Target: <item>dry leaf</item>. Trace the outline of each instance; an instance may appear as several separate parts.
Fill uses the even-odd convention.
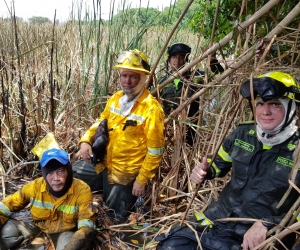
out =
[[[139,244],[139,242],[137,240],[131,239],[131,242],[134,244]]]
[[[45,244],[45,240],[44,239],[39,237],[40,238],[36,238],[32,240],[31,244],[36,245],[40,245]]]

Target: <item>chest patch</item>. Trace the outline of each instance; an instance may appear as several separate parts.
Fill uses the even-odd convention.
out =
[[[243,149],[250,152],[253,152],[255,148],[254,145],[252,145],[239,139],[235,139],[234,144],[234,145]]]
[[[294,163],[294,161],[283,157],[279,156],[276,161],[276,162],[285,166],[290,167],[292,168]]]

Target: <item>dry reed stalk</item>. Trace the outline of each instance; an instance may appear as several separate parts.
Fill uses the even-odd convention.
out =
[[[198,123],[201,127],[197,128],[196,139],[193,148],[185,146],[183,142],[178,143],[177,148],[183,148],[181,153],[175,152],[173,143],[167,135],[168,145],[164,154],[164,159],[160,167],[159,178],[162,178],[162,183],[166,185],[175,177],[169,172],[172,160],[179,169],[177,178],[180,184],[173,191],[178,195],[168,199],[165,195],[165,187],[159,183],[153,186],[152,195],[157,197],[151,204],[151,224],[162,228],[161,232],[171,227],[182,218],[181,209],[191,198],[189,175],[195,161],[199,159],[220,140],[220,134],[223,133],[228,123],[228,116],[238,97],[239,85],[252,73],[258,74],[272,70],[281,70],[292,74],[299,82],[299,49],[297,45],[300,29],[292,30],[285,24],[281,29],[288,31],[283,35],[276,31],[277,36],[266,36],[266,40],[273,42],[273,47],[268,43],[265,52],[253,70],[253,66],[257,60],[254,56],[256,48],[255,23],[248,25],[247,31],[251,32],[242,46],[240,42],[237,47],[241,52],[241,57],[230,60],[223,57],[223,62],[228,70],[223,76],[215,76],[211,79],[207,78],[207,85],[193,97],[195,101],[200,98],[203,105],[200,113],[203,118],[191,117],[191,121],[198,119]],[[98,102],[97,97],[93,97],[94,76],[97,67],[92,63],[89,69],[90,75],[86,74],[84,61],[88,56],[92,57],[92,51],[87,43],[86,58],[81,59],[78,55],[82,49],[76,25],[62,26],[57,25],[56,31],[62,42],[58,43],[55,52],[64,59],[54,60],[53,68],[60,68],[60,73],[53,69],[53,75],[57,81],[54,97],[57,102],[55,119],[61,120],[55,126],[60,145],[69,150],[77,148],[77,141],[85,130],[95,119],[94,110],[101,110],[98,106],[91,104],[93,99]],[[26,63],[34,63],[36,73],[34,86],[30,89],[32,98],[40,100],[39,104],[35,104],[35,112],[39,112],[38,135],[42,136],[49,128],[49,89],[43,87],[48,78],[50,45],[45,41],[51,40],[51,31],[54,27],[50,25],[44,29],[35,25],[31,31],[29,25],[19,24],[20,39],[30,34],[25,41],[20,42],[21,66]],[[15,138],[15,133],[20,130],[17,94],[16,86],[18,74],[14,68],[16,64],[16,59],[7,60],[10,54],[4,53],[1,59],[2,66],[0,71],[3,87],[3,93],[10,93],[7,106],[3,105],[2,112],[6,112],[5,119],[1,125],[2,139],[5,144],[2,160],[5,167],[9,165],[13,166],[17,165],[9,157],[14,158],[9,150],[11,148],[10,138]],[[230,175],[220,179],[206,182],[202,189],[198,191],[191,210],[203,211],[208,204],[217,199],[219,193],[229,179]],[[174,121],[172,125],[166,124],[166,130],[172,136],[178,133],[180,138],[184,137],[184,131],[186,123],[178,125],[185,116],[179,111],[173,115]],[[244,101],[230,129],[234,128],[240,121],[246,121],[251,115]],[[22,69],[23,91],[28,94],[30,72]],[[110,240],[116,235],[99,232],[97,236],[115,248],[114,242]],[[118,89],[118,84],[113,78],[108,82],[111,93]],[[213,46],[205,52],[207,56],[217,50],[222,54],[222,48]],[[27,123],[28,129],[34,128],[34,117],[27,116]],[[8,40],[11,34],[4,29],[0,39],[6,38],[10,47],[12,43]],[[196,41],[198,38],[186,36],[182,36],[182,42]],[[218,104],[209,110],[205,109],[214,97]],[[269,58],[274,46],[277,46],[277,58]],[[144,36],[147,42],[153,41],[154,34],[149,33]],[[188,107],[190,100],[182,101],[181,109]],[[159,52],[152,49],[149,55],[154,59]],[[280,51],[279,47],[284,44],[288,47],[288,51]],[[118,241],[120,248],[128,248],[124,242]],[[291,215],[284,223],[292,223],[293,219]],[[115,46],[111,53],[112,57],[118,50]],[[128,36],[122,41],[131,41]],[[60,95],[57,88],[60,84],[61,90]],[[168,32],[164,33],[161,37],[167,37]],[[91,41],[91,47],[97,43]],[[108,41],[107,37],[103,36],[103,40]],[[60,110],[66,109],[65,114]],[[37,45],[32,41],[37,40]],[[220,117],[220,112],[225,115]],[[25,104],[27,108],[32,106]],[[27,101],[29,96],[25,96]],[[29,115],[33,110],[29,110]],[[122,231],[122,227],[117,230]],[[31,56],[32,61],[28,60]],[[25,51],[29,51],[26,55]],[[207,97],[204,93],[208,93]]]
[[[150,216],[150,221],[149,219],[150,224],[152,223],[153,211],[154,203],[155,205],[157,201],[157,197],[156,188],[157,184],[158,183],[154,182],[152,187],[152,191],[151,196],[152,197],[151,201]]]
[[[295,223],[289,227],[284,229],[283,231],[270,237],[260,244],[256,246],[256,247],[252,249],[255,250],[261,249],[265,246],[266,247],[262,249],[272,249],[272,247],[271,245],[273,242],[283,238],[292,232],[296,232],[298,234],[297,230],[299,230],[300,228],[300,222],[297,222]]]
[[[50,53],[50,64],[49,79],[50,97],[50,131],[54,132],[55,134],[55,121],[54,123],[55,116],[54,97],[54,89],[53,72],[54,48],[55,34],[55,30],[56,10],[55,10],[53,27],[52,32],[52,41]]]
[[[235,109],[230,120],[229,120],[228,124],[224,133],[219,141],[218,145],[217,145],[215,150],[214,153],[211,158],[211,162],[209,164],[208,168],[210,168],[212,163],[217,155],[219,148],[225,137],[226,137],[232,122],[237,112],[240,105],[244,98],[240,97],[239,101],[238,101]],[[187,207],[185,212],[182,218],[180,225],[182,225],[185,219],[192,204],[194,200],[197,193],[201,186],[201,184],[198,184],[196,188],[193,196]]]
[[[178,130],[177,127],[175,124],[175,121],[173,121],[174,133],[174,152],[171,159],[171,165],[172,177],[170,180],[170,186],[174,188],[177,188],[180,168],[181,163],[182,162],[177,160],[181,158],[181,156],[180,158],[182,148],[181,146],[183,141],[182,130],[182,124],[179,124]],[[172,189],[167,191],[168,197],[176,195],[175,194],[175,193]]]
[[[224,46],[231,41],[231,40],[233,36],[233,32],[232,32],[227,35],[221,40],[217,43],[215,43],[212,47],[207,50],[199,57],[195,59],[178,71],[175,75],[176,76],[171,76],[166,80],[162,83],[160,84],[159,89],[161,89],[171,82],[177,77],[181,75],[185,72],[193,67],[206,58],[210,55],[214,53],[219,49]],[[260,18],[269,11],[270,7],[271,8],[279,2],[279,0],[271,0],[260,9],[246,21],[238,26],[237,28],[239,32],[240,33]],[[220,76],[223,76],[222,79],[220,78],[219,82],[233,72],[227,70]],[[169,115],[173,116],[171,115],[176,115],[182,108],[181,109],[177,108],[177,109]],[[192,97],[186,105],[190,104]],[[241,65],[237,66],[239,67],[235,67],[235,69],[240,67]],[[279,32],[279,28],[275,31]]]
[[[299,143],[295,151],[294,156],[295,157],[293,167],[290,176],[289,180],[293,183],[294,183],[297,175],[299,166],[300,166],[300,143]],[[276,208],[279,209],[285,201],[288,196],[292,190],[294,188],[290,185],[288,189],[277,206]]]
[[[222,122],[221,119],[226,120],[226,116],[223,117],[223,113],[224,113],[226,108],[229,103],[229,99],[227,99],[221,110],[219,116],[218,114],[218,118],[215,123],[215,128],[213,132],[212,131],[212,136],[209,144],[210,146],[207,151],[209,153],[206,155],[213,155],[213,153],[216,149],[217,145],[221,144],[220,143],[220,139],[219,142],[217,142],[218,139],[217,137],[219,133],[218,132],[220,128],[221,127],[223,130],[224,126],[219,126],[223,123]],[[220,131],[222,132],[219,134],[224,134],[224,131]],[[216,142],[218,143],[214,143]]]
[[[6,190],[4,177],[3,175],[5,172],[4,168],[0,160],[0,170],[1,176],[2,192],[2,198],[5,198],[6,196]]]

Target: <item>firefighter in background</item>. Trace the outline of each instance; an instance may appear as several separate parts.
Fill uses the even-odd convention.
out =
[[[166,115],[169,115],[173,110],[177,108],[181,101],[181,97],[185,94],[181,91],[189,87],[187,97],[191,97],[195,92],[199,91],[200,87],[203,82],[204,75],[204,71],[197,70],[193,71],[189,70],[182,75],[181,78],[177,78],[172,82],[165,86],[160,92],[160,96],[163,100],[163,108]],[[161,76],[158,80],[158,84],[160,84],[173,74],[182,68],[185,64],[189,62],[189,56],[191,52],[191,48],[187,45],[183,43],[177,43],[167,48],[167,53],[168,57],[165,63],[165,69],[164,67],[165,74]],[[224,70],[214,55],[211,57],[210,68],[213,73],[222,73]],[[193,101],[190,105],[188,114],[187,115],[188,117],[192,117],[198,112],[199,108],[199,101]],[[190,126],[187,131],[186,141],[189,145],[193,145],[193,140],[195,136],[195,132]]]
[[[150,69],[146,55],[139,50],[135,49],[136,50],[124,51],[120,54],[114,67],[119,71],[119,81],[121,90],[115,93],[108,101],[97,122],[91,126],[81,138],[79,144],[80,149],[78,154],[83,160],[75,162],[73,169],[78,177],[86,181],[95,190],[103,189],[103,200],[109,208],[113,209],[120,219],[127,217],[138,197],[144,194],[146,185],[151,178],[153,178],[163,155],[164,141],[164,113],[162,107],[146,88],[147,77],[151,75]],[[106,154],[102,163],[92,164],[90,161],[97,152],[93,152],[93,146],[96,140],[95,135],[100,123],[107,119],[108,142],[106,148]]]

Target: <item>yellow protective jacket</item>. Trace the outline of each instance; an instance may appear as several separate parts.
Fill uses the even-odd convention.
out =
[[[107,154],[105,160],[105,164],[96,164],[96,172],[100,173],[106,166],[108,170],[108,181],[112,184],[116,183],[128,186],[133,184],[135,180],[140,184],[145,186],[150,179],[154,177],[157,168],[162,158],[164,145],[164,115],[162,107],[155,98],[154,98],[146,88],[138,98],[128,116],[121,115],[119,100],[124,94],[122,90],[117,92],[109,99],[105,108],[97,122],[89,128],[80,140],[80,142],[86,142],[92,145],[94,140],[95,133],[100,122],[104,119],[108,119],[109,139],[107,149]],[[129,125],[125,126],[126,121]]]
[[[77,238],[81,238],[88,235],[94,230],[95,226],[94,222],[95,220],[94,212],[92,210],[92,194],[89,186],[82,181],[74,178],[71,186],[65,195],[57,199],[54,198],[48,190],[45,180],[41,177],[23,186],[20,190],[5,198],[0,203],[0,214],[9,217],[15,212],[22,210],[24,208],[30,203],[30,211],[35,224],[38,227],[43,231],[50,234],[55,233],[59,233],[73,230],[77,230],[71,240]]]

